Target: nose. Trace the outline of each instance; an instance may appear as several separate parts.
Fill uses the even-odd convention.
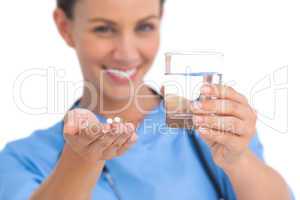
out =
[[[121,65],[127,65],[125,66],[132,65],[137,65],[140,59],[140,55],[139,50],[137,44],[137,39],[133,36],[128,34],[126,35],[120,36],[116,41],[115,47],[113,51],[113,59],[118,63]]]

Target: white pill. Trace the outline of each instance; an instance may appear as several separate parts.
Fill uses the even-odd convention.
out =
[[[110,118],[109,118],[105,121],[109,124],[112,124],[113,122],[114,121]]]
[[[119,117],[115,117],[113,121],[117,123],[119,123],[123,120]]]

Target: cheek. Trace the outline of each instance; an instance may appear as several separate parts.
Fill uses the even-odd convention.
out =
[[[76,48],[77,53],[79,58],[82,65],[86,67],[91,67],[98,64],[107,56],[110,51],[111,47],[112,49],[112,45],[110,42],[103,40],[97,39],[93,37],[89,36],[85,37],[82,37],[80,41],[78,41]]]
[[[144,41],[143,46],[143,55],[146,60],[151,63],[153,62],[158,51],[159,47],[160,40],[159,35],[156,35]]]
[[[83,77],[85,81],[89,81],[90,82],[98,88],[98,81],[103,78],[101,78],[101,69],[100,67],[103,61],[107,55],[112,45],[106,41],[101,41],[98,39],[91,38],[89,37],[85,37],[87,38],[82,38],[77,42],[76,51],[81,68]]]

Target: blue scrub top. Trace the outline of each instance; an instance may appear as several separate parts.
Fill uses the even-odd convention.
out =
[[[191,143],[190,135],[186,129],[171,129],[166,127],[163,101],[147,115],[136,130],[139,137],[137,143],[123,155],[105,162],[108,169],[122,200],[163,200],[167,199],[178,200],[217,200],[218,198],[216,190],[205,169],[203,160],[199,159],[195,146]],[[50,175],[56,164],[64,147],[63,128],[63,119],[50,128],[36,131],[30,136],[7,144],[4,149],[0,152],[0,200],[23,200],[28,199],[33,192]],[[212,159],[209,148],[196,133],[196,138],[205,154],[206,160],[214,174],[216,179],[220,185],[226,200],[235,200],[236,197],[229,179],[221,168],[215,165]],[[93,199],[112,200],[117,199],[116,195],[105,176],[102,173],[93,191]],[[250,148],[259,158],[263,159],[263,148],[256,135],[250,143]],[[97,115],[98,119],[102,122],[107,121],[103,116]]]

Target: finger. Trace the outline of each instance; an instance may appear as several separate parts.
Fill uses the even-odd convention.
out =
[[[127,128],[125,124],[124,123],[114,122],[109,126],[111,127],[110,132],[106,133],[103,137],[99,138],[100,142],[96,142],[99,144],[95,144],[99,147],[95,147],[98,149],[99,154],[101,154],[104,159],[108,159],[114,157],[112,156],[116,156],[116,153],[118,149],[121,145],[120,146],[119,142],[122,144],[124,140],[127,141],[123,138],[122,137],[123,135],[128,138],[129,136]]]
[[[124,133],[124,128],[121,123],[119,123],[113,122],[111,125],[111,130],[113,134],[118,135],[122,133],[123,131]]]
[[[65,115],[64,120],[64,133],[72,135],[78,134],[79,132],[80,131],[89,127],[89,125],[97,124],[100,123],[94,113],[86,109],[75,109],[70,111]]]
[[[111,131],[104,133],[103,136],[100,137],[90,144],[89,146],[94,152],[98,152],[101,153],[105,151],[114,141],[116,139],[117,135]]]
[[[80,128],[79,123],[80,123],[79,121],[83,119],[81,118],[88,118],[85,116],[83,117],[83,113],[82,109],[75,109],[68,112],[67,113],[64,118],[64,129],[63,131],[65,134],[74,135],[78,133]]]
[[[224,145],[222,144],[221,144],[215,141],[210,138],[204,137],[200,135],[201,139],[208,145],[211,150],[213,154],[215,154],[219,147]]]
[[[128,123],[130,122],[126,123],[125,124],[129,132],[131,133],[135,132],[135,127],[133,123]]]
[[[117,133],[117,137],[116,138],[113,142],[103,153],[104,156],[105,154],[105,157],[111,157],[116,155],[118,149],[130,138],[132,133],[130,131],[126,125],[127,124],[119,124],[120,128],[124,131],[121,133]]]
[[[93,142],[95,140],[100,137],[104,135],[104,125],[97,121],[98,122],[88,122],[87,126],[84,128],[80,129],[78,135],[75,135],[81,140],[85,140],[89,143]]]
[[[138,137],[136,133],[134,132],[128,140],[127,138],[127,140],[117,151],[117,155],[119,156],[123,154],[130,149],[133,145],[134,144],[137,142]]]
[[[89,119],[91,120],[86,123],[86,127],[79,129],[79,133],[74,136],[77,143],[85,146],[90,144],[94,142],[96,140],[104,135],[108,129],[112,129],[111,128],[109,124],[104,124],[100,123],[97,119]]]
[[[222,132],[226,132],[240,136],[245,135],[247,132],[247,127],[243,124],[245,124],[245,122],[237,118],[229,116],[208,115],[194,115],[193,118],[193,122],[194,126],[198,128],[199,127],[212,129],[217,130]]]
[[[195,114],[207,114],[211,113],[216,114],[230,116],[234,116],[242,120],[246,120],[247,119],[253,114],[254,114],[251,108],[242,104],[236,102],[231,100],[221,99],[214,99],[210,100],[206,100],[199,102],[199,101],[192,104],[191,111]]]
[[[82,133],[79,135],[65,135],[66,141],[68,143],[73,145],[71,146],[76,146],[77,148],[81,148],[81,149],[85,147],[87,147],[96,140],[100,137],[102,136],[100,135],[95,135],[92,137],[90,137]]]
[[[133,132],[131,129],[130,125],[124,124],[125,128],[124,127],[125,131],[125,132],[122,133],[112,145],[117,147],[117,149],[121,148],[121,146],[125,144],[128,139],[132,136]]]
[[[237,92],[231,87],[223,85],[217,84],[205,84],[201,89],[201,94],[205,96],[212,96],[217,98],[226,99],[232,100],[243,104],[248,104],[247,98],[241,94]]]
[[[229,133],[219,131],[211,129],[202,129],[201,132],[200,137],[207,142],[208,140],[210,145],[212,148],[214,144],[215,145],[219,144],[223,145],[229,149],[233,150],[233,149],[237,150],[243,146],[244,146],[245,141],[241,138]]]

